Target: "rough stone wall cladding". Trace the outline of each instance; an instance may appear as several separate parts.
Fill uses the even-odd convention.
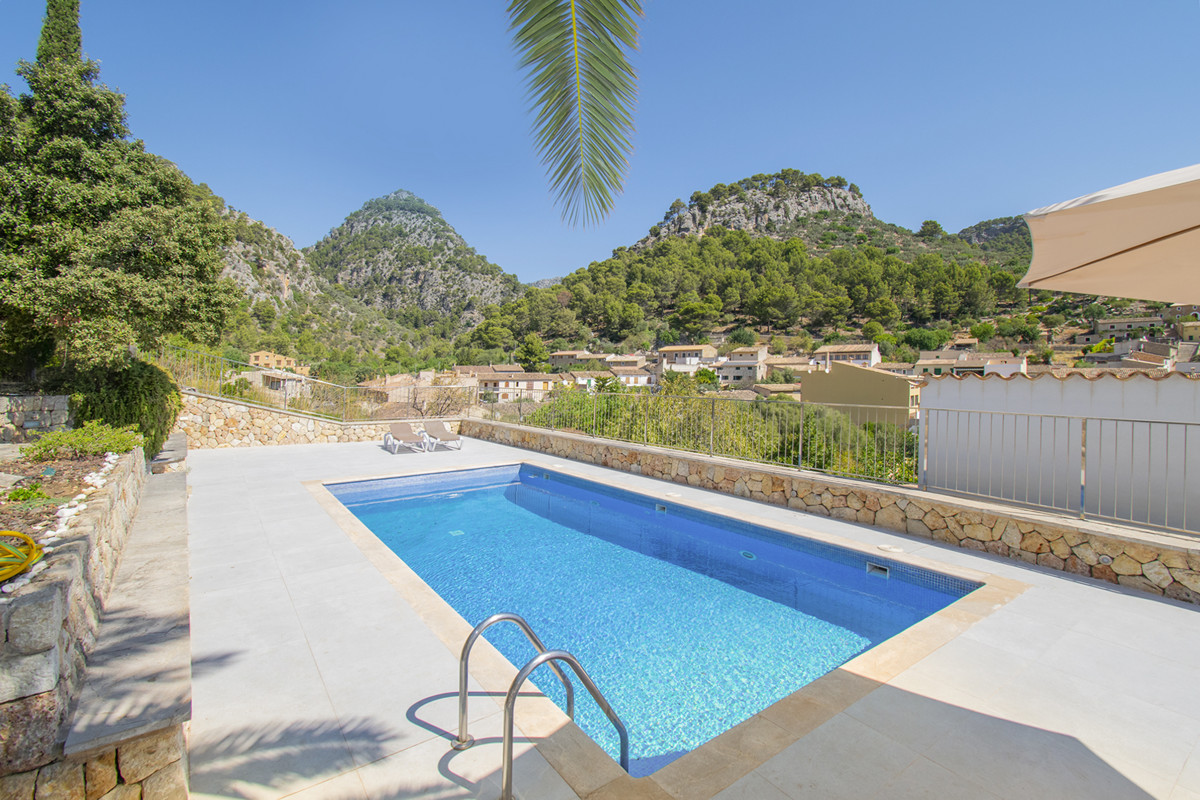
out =
[[[346,442],[381,441],[391,423],[345,423],[311,418],[306,416],[225,401],[209,397],[184,393],[183,408],[174,429],[187,435],[189,449]]]
[[[58,761],[33,770],[0,777],[0,800],[145,800],[184,800],[188,797],[186,745],[182,726],[175,726],[169,729],[135,738],[86,757]]]
[[[1006,515],[1004,507],[958,500],[950,497],[835,478],[827,479],[771,467],[528,428],[468,418],[461,423],[464,435],[726,493],[968,548],[1126,586],[1200,605],[1200,547],[1168,544],[1132,535],[1128,538],[1098,533],[1063,516],[1044,521],[1040,515]]]
[[[48,567],[12,594],[0,595],[0,730],[0,776],[25,771],[53,762],[61,755],[63,727],[72,704],[82,686],[85,658],[94,645],[101,610],[107,598],[147,475],[141,448],[123,456],[110,474],[106,485],[88,497],[85,508],[44,559]],[[0,800],[9,797],[0,790]]]
[[[45,395],[31,396],[0,396],[0,443],[21,443],[30,441],[45,431],[67,429],[70,425],[69,398],[65,396]]]

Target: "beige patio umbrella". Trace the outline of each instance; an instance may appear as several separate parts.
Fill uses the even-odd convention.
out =
[[[1200,164],[1147,177],[1030,212],[1024,215],[1033,237],[1033,261],[1019,287],[1180,303],[1200,303]]]

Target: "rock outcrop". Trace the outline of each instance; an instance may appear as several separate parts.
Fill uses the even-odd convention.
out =
[[[490,303],[501,303],[519,296],[522,288],[519,280],[474,251],[435,208],[409,192],[403,190],[369,201],[316,245],[306,250],[309,262],[319,275],[346,288],[366,304],[388,311],[412,307],[441,314],[465,316],[467,322],[482,319],[477,310]]]
[[[808,189],[788,189],[781,192],[753,188],[732,194],[710,204],[693,203],[673,214],[669,212],[663,222],[653,227],[650,234],[637,243],[636,247],[650,246],[668,237],[694,235],[701,235],[709,228],[717,226],[732,230],[743,230],[753,235],[784,239],[796,235],[794,227],[798,219],[814,216],[823,211],[844,214],[856,214],[868,219],[873,218],[871,208],[859,194],[848,189],[822,186]]]

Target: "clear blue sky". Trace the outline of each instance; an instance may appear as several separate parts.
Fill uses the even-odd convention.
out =
[[[318,240],[367,200],[403,187],[433,203],[477,251],[526,281],[566,274],[639,239],[675,199],[715,184],[789,167],[857,182],[878,218],[913,229],[934,218],[951,232],[985,219],[1016,214],[1143,176],[1200,162],[1200,3],[1195,0],[1116,1],[1026,0],[1005,3],[764,0],[648,0],[636,64],[641,81],[635,147],[624,193],[607,222],[586,230],[562,224],[531,143],[524,90],[507,34],[506,1],[312,0],[82,1],[83,50],[102,64],[102,81],[126,93],[132,133],[231,203],[307,246]],[[45,4],[39,0],[0,0],[0,81],[23,89],[12,70],[19,58],[33,59]]]

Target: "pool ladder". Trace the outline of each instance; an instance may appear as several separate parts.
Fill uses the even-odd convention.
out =
[[[451,745],[454,750],[465,750],[474,744],[474,738],[468,734],[468,662],[472,647],[486,629],[499,622],[512,622],[520,628],[537,653],[519,672],[507,692],[503,710],[504,715],[502,793],[500,800],[512,800],[512,780],[515,703],[522,685],[537,668],[547,663],[565,686],[568,716],[574,720],[574,692],[572,683],[556,662],[561,661],[567,664],[581,681],[604,713],[617,729],[620,745],[620,765],[627,773],[629,768],[628,734],[625,726],[573,654],[562,650],[548,650],[526,621],[518,614],[505,612],[492,615],[476,626],[466,640],[460,657],[459,680],[459,734]]]

